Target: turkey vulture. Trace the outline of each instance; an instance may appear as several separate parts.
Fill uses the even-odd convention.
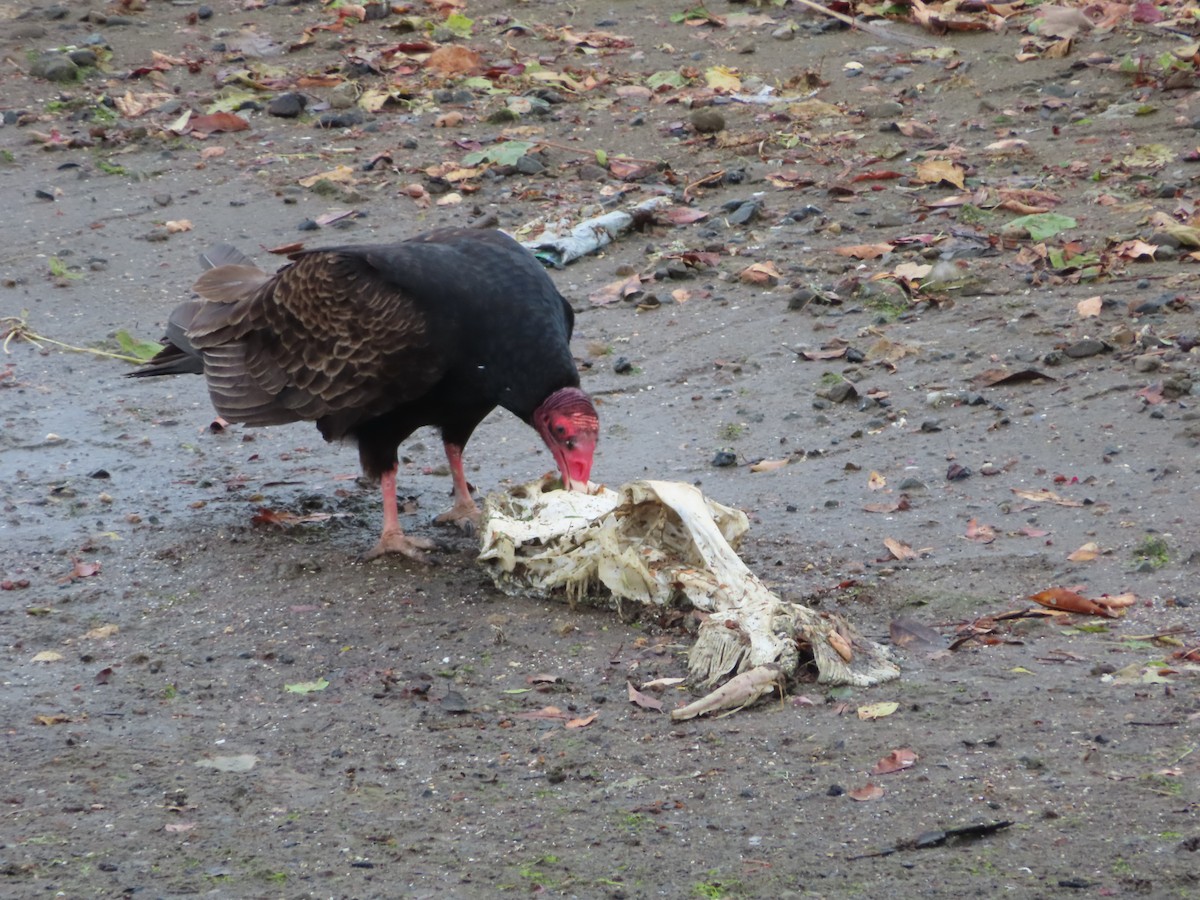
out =
[[[293,252],[289,263],[271,276],[227,244],[215,248],[203,262],[209,267],[193,288],[200,297],[180,304],[170,315],[163,350],[131,375],[204,374],[215,410],[228,421],[258,426],[313,420],[326,440],[354,439],[365,475],[382,482],[384,521],[381,537],[366,559],[394,551],[420,560],[433,541],[405,535],[399,525],[396,486],[399,444],[421,425],[439,427],[453,480],[453,507],[434,521],[470,528],[480,516],[463,471],[462,452],[476,426],[499,405],[536,429],[554,456],[565,488],[587,490],[599,428],[597,412],[581,384],[569,347],[574,313],[537,260],[512,238],[497,230],[441,229],[392,244],[346,246]]]

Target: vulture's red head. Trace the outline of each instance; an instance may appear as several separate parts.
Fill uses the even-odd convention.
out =
[[[563,388],[551,394],[533,413],[532,423],[554,456],[566,489],[587,491],[594,452],[598,440],[599,426],[598,416],[591,400],[586,393],[577,388]]]

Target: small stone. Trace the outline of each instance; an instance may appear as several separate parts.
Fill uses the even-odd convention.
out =
[[[923,433],[937,433],[943,430],[940,420],[933,419],[923,421],[920,426],[920,431]]]
[[[1110,348],[1104,341],[1094,338],[1084,338],[1063,349],[1063,353],[1067,356],[1074,359],[1087,358],[1104,352]]]
[[[696,132],[703,134],[711,134],[719,132],[726,128],[726,121],[720,112],[710,107],[705,107],[693,111],[688,119]]]
[[[537,158],[528,154],[520,156],[515,165],[515,170],[521,174],[533,176],[538,175],[544,172],[546,168]]]
[[[300,231],[317,231],[320,227],[316,222],[310,219],[304,219],[298,224],[297,229]]]
[[[740,203],[727,217],[727,221],[732,225],[743,225],[748,224],[757,218],[760,208],[758,201],[751,200]]]
[[[365,119],[364,113],[358,109],[349,109],[341,112],[323,114],[317,121],[317,127],[326,129],[347,128],[361,124]]]
[[[711,463],[715,467],[730,467],[736,465],[737,459],[736,455],[733,451],[727,450],[720,450],[715,453]]]
[[[619,356],[613,361],[612,368],[615,374],[627,374],[633,371],[633,365],[627,357]]]
[[[1161,358],[1155,355],[1149,354],[1143,354],[1134,358],[1133,362],[1135,371],[1141,373],[1149,373],[1157,371],[1161,366],[1162,362]]]
[[[854,384],[848,381],[841,381],[822,391],[817,395],[834,403],[845,403],[858,399],[858,392]]]
[[[788,23],[774,29],[771,33],[771,37],[776,40],[783,41],[789,41],[794,40],[796,29],[792,23]]]
[[[173,202],[173,198],[171,194],[167,193],[155,193],[152,198],[156,205],[160,207],[165,207],[170,206]]]
[[[213,15],[213,9],[207,5],[200,5],[197,10],[197,16],[199,20],[204,21],[210,19]]]
[[[864,109],[865,114],[870,118],[892,119],[903,114],[904,110],[903,105],[895,101],[884,101],[879,103],[870,105]]]
[[[40,57],[31,64],[29,71],[30,75],[50,81],[63,83],[77,81],[80,77],[79,69],[69,56],[62,54],[48,54]]]
[[[98,58],[94,50],[83,48],[79,48],[69,51],[68,56],[69,59],[79,67],[93,67],[97,64]]]
[[[290,92],[274,97],[267,105],[267,114],[283,118],[297,118],[307,106],[307,99],[302,93]]]

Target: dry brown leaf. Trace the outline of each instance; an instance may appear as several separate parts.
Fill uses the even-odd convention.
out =
[[[1063,497],[1054,492],[1047,489],[1029,489],[1013,488],[1012,492],[1018,496],[1033,502],[1047,502],[1066,507],[1081,507],[1085,504],[1080,501],[1071,500]]]
[[[788,465],[790,459],[785,458],[781,459],[772,459],[762,460],[751,465],[750,472],[769,472],[781,469]]]
[[[566,723],[565,728],[574,729],[586,727],[593,723],[598,716],[598,711],[588,716],[570,719]]]
[[[883,489],[887,484],[886,479],[882,474],[876,471],[872,470],[869,475],[868,482],[868,489],[872,491],[877,491]]]
[[[964,179],[965,173],[963,167],[949,160],[937,159],[930,159],[921,162],[917,166],[916,180],[921,183],[932,184],[947,183],[961,190],[965,189]]]
[[[1114,618],[1118,615],[1104,604],[1084,597],[1078,593],[1065,588],[1051,588],[1029,596],[1031,600],[1050,609],[1065,612]]]
[[[739,280],[746,284],[775,286],[782,276],[772,261],[754,263],[739,273]]]
[[[1098,295],[1079,301],[1076,305],[1077,314],[1082,318],[1087,318],[1099,316],[1102,308],[1102,297]]]
[[[875,259],[890,253],[895,249],[891,243],[877,243],[875,244],[863,244],[834,248],[834,253],[840,255],[863,260]]]
[[[250,128],[249,122],[232,113],[226,112],[219,112],[190,118],[188,126],[192,134],[203,135],[221,132],[229,133],[242,131]]]
[[[862,802],[873,801],[884,797],[884,789],[872,783],[868,783],[862,787],[848,791],[847,796],[854,801]]]
[[[892,538],[885,538],[883,542],[886,547],[893,558],[899,561],[903,561],[918,558],[918,554],[909,545]]]
[[[889,774],[911,768],[919,758],[915,752],[908,748],[893,749],[889,754],[878,761],[871,771],[871,775]]]
[[[483,57],[477,52],[461,45],[447,45],[434,50],[425,62],[426,67],[434,70],[444,75],[465,75],[478,74],[485,69]]]
[[[966,539],[974,542],[986,544],[993,542],[996,537],[996,533],[993,527],[988,525],[979,525],[974,517],[968,522],[966,534],[965,535]]]
[[[1068,555],[1068,560],[1075,562],[1086,562],[1093,561],[1101,555],[1100,549],[1097,543],[1093,542],[1087,542],[1072,553]]]
[[[631,683],[627,682],[628,697],[629,701],[643,708],[661,712],[663,709],[663,703],[657,699],[646,694],[640,691]]]

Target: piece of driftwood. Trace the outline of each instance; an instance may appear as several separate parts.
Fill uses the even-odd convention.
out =
[[[746,514],[706,498],[693,486],[676,482],[640,481],[625,485],[618,491],[602,489],[591,495],[554,490],[544,479],[486,499],[481,527],[482,549],[479,557],[504,591],[609,603],[619,608],[631,603],[661,608],[682,602],[708,614],[688,657],[691,679],[705,686],[759,667],[774,665],[785,679],[794,674],[803,654],[812,656],[822,683],[867,686],[896,678],[900,672],[885,648],[858,635],[839,615],[818,612],[777,597],[747,567],[733,549],[749,527]]]

